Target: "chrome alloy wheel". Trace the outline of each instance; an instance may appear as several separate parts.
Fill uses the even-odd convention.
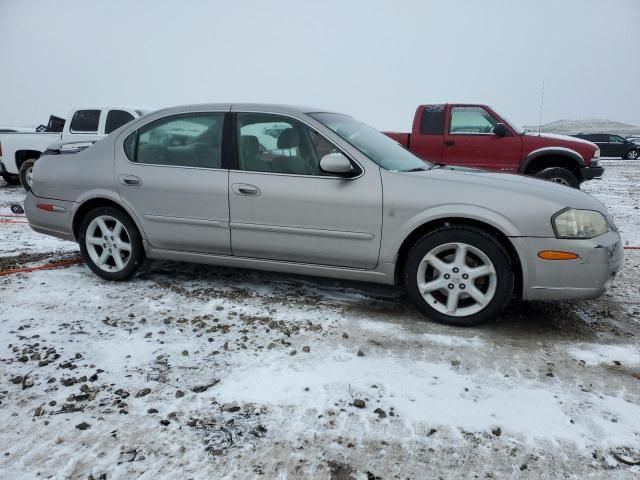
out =
[[[495,267],[487,255],[476,247],[463,243],[447,243],[434,248],[425,255],[420,263],[417,273],[417,286],[422,296],[429,305],[440,313],[457,317],[472,315],[480,311],[490,303],[496,293],[497,277]]]
[[[570,186],[570,184],[566,179],[559,177],[555,177],[547,179],[552,182],[567,186]]]
[[[29,167],[26,172],[26,180],[29,187],[32,188],[33,186],[33,165]]]
[[[109,272],[120,272],[125,268],[131,257],[132,248],[129,234],[123,224],[118,220],[110,216],[102,215],[92,220],[86,231],[85,244],[89,255],[92,261],[102,270]]]

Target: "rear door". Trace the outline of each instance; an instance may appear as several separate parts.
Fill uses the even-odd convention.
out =
[[[134,210],[152,248],[203,253],[230,254],[228,187],[228,170],[222,166],[222,140],[225,117],[225,111],[208,111],[204,112],[175,114],[151,121],[130,134],[122,141],[117,143],[116,152],[115,180],[120,196]]]
[[[520,136],[507,125],[507,136],[499,136],[494,133],[494,128],[501,121],[485,108],[478,106],[455,105],[450,107],[444,134],[443,162],[447,164],[458,165],[512,172],[518,170],[520,162],[522,143]]]
[[[294,118],[279,114],[238,112],[235,131],[238,148],[237,166],[229,173],[229,182],[231,241],[234,256],[368,269],[375,267],[378,261],[382,223],[382,189],[379,170],[370,168],[366,171],[359,167],[360,175],[351,179],[323,174],[318,166],[322,156],[339,150],[324,136],[308,125]]]

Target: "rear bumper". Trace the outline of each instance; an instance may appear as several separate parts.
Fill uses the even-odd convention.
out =
[[[538,238],[524,237],[511,239],[520,255],[524,273],[522,299],[527,300],[571,300],[596,298],[604,294],[611,285],[623,260],[623,244],[617,232],[609,232],[596,238],[587,240],[571,240],[548,238]],[[545,260],[538,258],[538,252],[542,250],[554,250],[577,253],[580,257],[574,260]]]
[[[73,202],[36,197],[33,193],[29,192],[24,201],[24,208],[26,217],[29,222],[30,226],[34,231],[66,240],[75,241],[72,229],[72,222],[76,204]],[[36,205],[40,203],[55,205],[59,211],[48,211],[40,209]]]
[[[589,180],[595,178],[599,178],[603,176],[604,172],[604,168],[599,166],[600,167],[584,167],[580,168],[581,178],[584,180]]]

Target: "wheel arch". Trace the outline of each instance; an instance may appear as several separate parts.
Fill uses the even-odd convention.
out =
[[[519,172],[525,174],[533,174],[545,168],[554,167],[560,167],[567,168],[573,172],[580,179],[580,169],[586,165],[583,157],[577,151],[564,147],[546,147],[530,152],[520,165]]]
[[[494,236],[506,250],[512,263],[514,271],[514,294],[521,298],[523,287],[523,279],[524,275],[523,264],[517,250],[504,232],[499,228],[487,222],[473,218],[458,216],[453,216],[449,217],[443,217],[430,220],[416,227],[407,235],[397,252],[395,260],[394,284],[402,284],[402,273],[405,261],[409,252],[418,240],[430,232],[442,227],[449,226],[461,226],[474,227]]]
[[[146,237],[138,219],[131,210],[111,196],[104,195],[102,196],[93,196],[82,200],[74,212],[72,223],[72,229],[74,237],[77,241],[79,234],[79,230],[83,219],[90,210],[101,207],[111,207],[117,209],[130,218],[135,225],[143,240],[143,245],[146,245]]]
[[[24,149],[22,150],[17,150],[15,153],[15,161],[17,170],[20,171],[21,166],[26,160],[33,159],[38,159],[42,155],[42,151],[34,150]]]

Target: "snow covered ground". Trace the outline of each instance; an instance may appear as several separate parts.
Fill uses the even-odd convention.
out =
[[[0,479],[243,478],[383,479],[464,478],[639,478],[640,467],[628,464],[640,461],[640,251],[629,250],[614,287],[601,299],[586,302],[542,303],[513,302],[498,322],[478,329],[453,329],[424,320],[397,288],[176,263],[155,263],[148,272],[127,283],[104,283],[83,265],[0,277]],[[583,187],[609,206],[628,245],[640,245],[640,162],[606,161],[606,178]],[[0,270],[75,256],[77,245],[35,234],[24,223],[0,223]],[[0,184],[0,215],[10,215],[9,203],[23,199],[23,191]]]

